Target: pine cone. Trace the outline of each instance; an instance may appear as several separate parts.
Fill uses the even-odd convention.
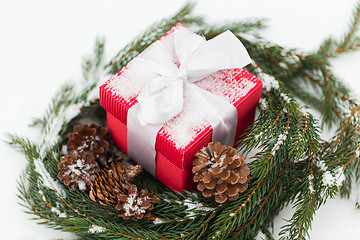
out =
[[[114,209],[122,211],[122,216],[125,220],[131,218],[136,221],[145,217],[150,217],[151,215],[150,210],[153,209],[153,206],[156,200],[149,194],[147,189],[141,190],[139,194],[136,185],[131,185],[128,190],[128,193],[121,193],[117,195],[119,202]]]
[[[89,195],[92,200],[101,204],[105,206],[116,206],[118,202],[117,197],[119,193],[126,193],[130,185],[129,181],[131,181],[142,169],[140,165],[132,166],[134,165],[125,166],[124,162],[116,162],[118,163],[113,163],[107,168],[100,170],[100,172],[95,175],[95,178],[90,187]]]
[[[104,127],[93,123],[89,124],[77,125],[73,128],[74,131],[67,134],[69,140],[66,145],[69,152],[73,150],[82,151],[80,150],[92,152],[95,156],[96,161],[100,164],[100,167],[106,167],[109,163],[114,161],[116,150],[113,141],[111,137],[111,133]]]
[[[238,198],[239,194],[245,191],[248,187],[250,169],[246,166],[244,157],[236,152],[236,149],[222,145],[218,142],[215,143],[211,142],[205,147],[195,154],[196,157],[193,162],[193,167],[192,172],[195,174],[193,178],[195,182],[199,182],[196,188],[201,191],[204,197],[208,197],[215,196],[215,201],[219,203],[223,203],[228,200],[234,200]]]
[[[66,185],[68,186],[71,191],[78,189],[84,191],[88,189],[88,187],[94,179],[94,174],[100,171],[100,169],[92,154],[88,152],[81,151],[81,152],[76,151],[72,151],[67,156],[63,156],[60,163],[59,162],[58,167],[61,171],[59,172],[57,177]]]

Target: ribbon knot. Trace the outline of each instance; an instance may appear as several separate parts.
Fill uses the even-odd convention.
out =
[[[183,85],[184,84],[188,83],[188,80],[186,71],[183,69],[179,69],[177,74],[179,78],[183,81]]]

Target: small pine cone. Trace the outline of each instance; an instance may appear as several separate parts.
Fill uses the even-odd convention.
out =
[[[100,170],[100,172],[96,174],[94,180],[91,185],[89,195],[92,200],[101,204],[105,206],[115,206],[118,202],[117,197],[119,193],[127,192],[127,187],[128,189],[131,184],[128,182],[133,179],[142,169],[140,165],[132,166],[134,165],[125,166],[124,162],[118,162],[110,164],[107,168]]]
[[[101,167],[106,167],[109,163],[114,161],[116,150],[113,141],[111,137],[111,133],[104,127],[93,123],[89,124],[77,125],[73,128],[74,131],[67,134],[69,140],[66,145],[69,152],[73,150],[82,151],[80,150],[92,152],[95,156],[96,161],[100,164]]]
[[[128,189],[127,193],[122,193],[118,194],[118,203],[115,208],[117,210],[122,211],[122,216],[125,220],[130,218],[136,221],[145,217],[150,217],[151,215],[150,210],[152,210],[156,199],[149,194],[147,189],[141,190],[140,193],[135,185],[131,185]]]
[[[248,187],[250,169],[245,164],[245,160],[243,156],[237,153],[236,149],[222,145],[218,142],[215,143],[211,142],[205,147],[195,154],[196,158],[194,159],[192,171],[194,174],[194,181],[198,182],[197,189],[201,191],[204,197],[208,197],[215,196],[215,201],[219,203],[223,203],[228,200],[232,201],[237,199],[240,193],[244,192]]]
[[[57,177],[66,185],[68,186],[71,191],[78,189],[82,191],[87,190],[91,183],[94,179],[95,174],[100,171],[99,166],[95,160],[93,155],[88,152],[82,151],[80,152],[76,151],[72,151],[67,156],[63,156],[60,163],[57,165],[60,170]]]

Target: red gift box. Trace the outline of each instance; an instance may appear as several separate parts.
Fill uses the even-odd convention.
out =
[[[192,130],[193,136],[191,140],[180,146],[172,136],[171,130],[177,125],[170,127],[168,125],[163,126],[156,136],[156,142],[155,146],[156,154],[155,160],[156,166],[156,178],[173,190],[180,191],[194,189],[196,185],[193,181],[192,167],[192,163],[195,153],[212,141],[212,126],[206,125]],[[234,143],[235,147],[241,136],[253,121],[255,113],[255,107],[261,97],[262,82],[244,69],[230,69],[228,70],[221,70],[195,83],[199,87],[213,94],[226,98],[237,110],[237,123]],[[127,135],[127,118],[128,110],[137,103],[136,94],[132,96],[123,96],[114,88],[114,84],[129,68],[126,66],[104,84],[100,88],[100,104],[107,112],[107,119],[108,129],[112,132],[115,143],[118,147],[126,153],[128,152]],[[170,36],[178,28],[184,27],[182,24],[178,24],[157,41],[163,41]],[[123,93],[127,89],[122,89]]]

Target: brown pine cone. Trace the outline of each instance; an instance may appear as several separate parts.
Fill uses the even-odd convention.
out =
[[[80,152],[76,151],[71,151],[67,156],[63,156],[60,163],[57,165],[60,170],[57,177],[66,185],[68,186],[71,191],[78,189],[82,191],[87,190],[91,183],[94,179],[95,174],[100,171],[99,166],[95,160],[93,154],[83,151]]]
[[[82,151],[80,150],[92,152],[95,156],[95,160],[100,164],[100,167],[106,167],[109,163],[114,161],[116,150],[113,141],[111,137],[111,133],[104,127],[93,123],[89,124],[77,125],[73,128],[74,131],[67,134],[69,140],[66,145],[68,152],[73,150]]]
[[[142,169],[140,165],[131,165],[127,166],[122,162],[116,162],[118,163],[113,163],[107,168],[100,170],[100,172],[96,174],[94,180],[91,185],[89,195],[92,200],[106,206],[116,206],[118,202],[117,197],[119,193],[126,193],[130,185],[129,181],[133,179]]]
[[[218,142],[215,143],[211,142],[205,147],[195,154],[196,157],[193,162],[193,167],[192,172],[195,174],[193,178],[195,182],[198,182],[197,189],[201,191],[204,197],[208,197],[215,196],[215,201],[219,203],[223,203],[228,200],[232,201],[237,199],[240,193],[244,192],[248,187],[250,169],[245,164],[245,160],[243,156],[237,153],[236,149],[222,145]]]
[[[115,208],[117,210],[122,211],[122,216],[125,220],[130,218],[136,221],[145,217],[150,217],[151,215],[150,210],[152,210],[155,202],[156,202],[155,198],[154,198],[149,194],[147,189],[141,190],[139,194],[136,185],[131,185],[128,189],[127,193],[122,193],[118,194],[118,203]]]

